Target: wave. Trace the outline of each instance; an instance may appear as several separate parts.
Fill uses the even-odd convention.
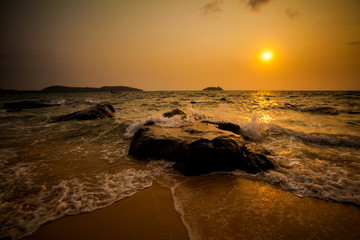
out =
[[[163,114],[157,114],[147,117],[146,119],[139,122],[135,122],[130,124],[127,129],[124,135],[125,139],[130,139],[137,131],[138,130],[146,124],[151,122],[152,123],[158,126],[163,127],[180,127],[189,123],[196,121],[210,120],[211,121],[215,119],[211,117],[204,114],[193,109],[191,105],[189,105],[191,104],[187,105],[186,113],[186,117],[182,119],[182,116],[176,115],[174,117],[168,118],[163,116]]]
[[[275,138],[284,137],[293,138],[306,144],[314,144],[319,146],[340,147],[344,147],[351,148],[360,149],[360,136],[334,134],[314,133],[307,133],[284,128],[274,124],[270,124],[262,123],[257,122],[257,118],[254,116],[252,120],[248,123],[241,126],[242,135],[246,138],[253,140],[262,140],[267,137]]]
[[[306,144],[313,144],[321,146],[340,147],[345,147],[359,149],[360,147],[360,137],[356,136],[348,135],[326,134],[322,133],[308,133],[296,131],[285,128],[276,125],[272,125],[262,134],[265,136],[270,136],[275,137],[273,136],[292,137]]]
[[[93,211],[97,209],[106,207],[117,201],[130,196],[143,189],[150,187],[154,179],[169,169],[169,163],[161,161],[148,163],[144,169],[127,168],[119,171],[109,172],[104,172],[82,178],[64,179],[52,186],[37,184],[31,179],[38,166],[29,164],[20,164],[7,169],[0,174],[2,192],[1,193],[0,210],[2,214],[2,225],[0,228],[0,238],[10,237],[13,239],[21,238],[31,234],[40,226],[47,222],[60,218],[67,215],[73,215],[81,213]]]
[[[320,160],[311,160],[311,163],[303,164],[296,164],[291,167],[281,167],[275,171],[270,171],[264,174],[266,180],[273,184],[278,185],[282,188],[290,191],[299,197],[313,197],[340,202],[353,204],[360,206],[360,190],[358,186],[360,186],[360,180],[358,176],[353,176],[345,170]]]
[[[285,105],[278,107],[281,109],[288,109],[301,112],[305,112],[313,114],[317,114],[332,115],[338,115],[339,113],[339,111],[334,108],[330,107],[302,107],[294,105],[287,103],[283,104]]]
[[[299,105],[297,106],[292,104],[286,103],[283,105],[276,108],[282,109],[286,109],[301,112],[313,114],[324,115],[333,115],[346,114],[355,115],[360,114],[360,111],[354,110],[353,106],[354,107],[358,106],[356,105],[347,104],[350,105],[350,109],[337,109],[333,107],[324,106],[316,107],[304,107],[303,105]]]

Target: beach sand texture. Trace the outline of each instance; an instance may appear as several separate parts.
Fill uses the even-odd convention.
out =
[[[262,182],[237,177],[217,175],[219,176],[203,176],[189,178],[177,184],[171,188],[173,199],[170,190],[155,183],[150,188],[140,191],[133,196],[122,200],[109,207],[89,213],[65,217],[61,219],[44,225],[25,240],[46,239],[187,239],[229,239],[359,239],[360,209],[352,205],[342,204],[311,198],[300,198],[286,191]]]
[[[157,184],[153,184],[151,188],[140,191],[133,196],[122,200],[109,207],[101,209],[88,213],[65,217],[56,221],[46,224],[32,235],[23,239],[29,240],[46,239],[60,240],[67,239],[164,239],[188,239],[187,232],[173,206],[170,191],[163,188]]]

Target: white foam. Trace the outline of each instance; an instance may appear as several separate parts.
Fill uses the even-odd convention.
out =
[[[241,125],[241,129],[242,135],[246,137],[254,140],[258,140],[262,139],[263,135],[263,133],[267,130],[269,125],[265,123],[259,122],[258,119],[257,114],[253,115],[250,122]]]
[[[132,138],[135,133],[148,122],[153,122],[155,125],[166,128],[175,127],[180,127],[195,121],[208,120],[212,120],[214,119],[192,108],[191,104],[187,104],[185,112],[186,112],[186,116],[184,119],[181,115],[176,115],[170,118],[165,117],[161,114],[157,114],[147,117],[146,119],[139,122],[135,122],[129,125],[124,135],[124,137],[128,139]]]
[[[360,179],[358,175],[353,175],[345,170],[335,166],[327,162],[318,160],[313,160],[313,163],[301,164],[295,164],[291,166],[283,167],[279,167],[279,169],[265,173],[264,174],[266,180],[272,183],[280,186],[284,189],[292,191],[295,194],[299,196],[307,196],[314,197],[341,202],[350,203],[360,205]]]
[[[195,228],[191,226],[185,218],[185,214],[184,209],[182,205],[182,201],[176,197],[175,198],[175,193],[178,187],[182,185],[185,181],[183,181],[176,184],[170,189],[171,191],[172,198],[174,207],[179,216],[180,216],[181,220],[185,227],[186,228],[189,239],[193,240],[202,238],[201,234],[197,232]]]
[[[2,212],[1,221],[3,225],[0,229],[0,238],[9,236],[14,239],[23,237],[32,233],[41,225],[49,221],[57,219],[66,215],[72,215],[85,212],[88,212],[111,205],[114,202],[133,195],[140,190],[151,186],[153,179],[170,169],[171,163],[159,161],[149,163],[142,169],[125,167],[125,169],[111,173],[104,172],[82,178],[75,178],[66,180],[62,180],[57,184],[51,187],[42,186],[36,186],[28,174],[34,174],[29,171],[36,166],[27,166],[23,165],[11,168],[12,175],[6,174],[11,179],[5,184],[13,184],[13,188],[1,193],[0,212]],[[17,181],[21,181],[23,186],[27,188],[31,193],[23,196],[21,201],[3,201],[20,185],[16,185]]]
[[[94,104],[97,103],[95,104],[102,102],[99,100],[87,99],[83,101],[86,103]]]
[[[56,104],[63,105],[70,104],[73,102],[68,100],[63,99],[59,99],[57,100],[51,100],[50,103],[52,104]]]

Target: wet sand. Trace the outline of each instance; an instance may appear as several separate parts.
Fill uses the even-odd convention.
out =
[[[66,217],[56,221],[46,224],[33,234],[25,239],[29,240],[56,239],[161,239],[189,239],[188,234],[194,239],[340,239],[360,239],[360,208],[352,205],[331,202],[313,198],[300,198],[287,191],[260,181],[224,175],[214,175],[186,178],[172,188],[173,198],[169,189],[162,187],[156,182],[152,187],[141,191],[131,197],[122,200],[109,207],[89,213]],[[175,200],[176,212],[173,202]]]
[[[42,226],[32,235],[23,239],[30,240],[40,240],[44,239],[61,240],[104,239],[108,240],[115,239],[172,239],[177,240],[188,239],[187,232],[174,208],[170,191],[159,186],[155,182],[152,187],[141,191],[137,193],[133,196],[122,200],[106,208],[100,209],[93,212],[73,216],[69,216],[46,224]]]
[[[172,190],[176,208],[180,214],[187,228],[190,239],[257,239],[261,240],[266,239],[319,239],[360,240],[360,207],[313,198],[303,197],[298,197],[288,191],[262,181],[227,175],[204,176],[188,178],[180,184],[176,185]]]

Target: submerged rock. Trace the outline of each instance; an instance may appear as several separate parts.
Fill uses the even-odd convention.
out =
[[[57,106],[61,106],[58,104],[49,104],[33,101],[20,101],[18,102],[14,102],[6,103],[3,105],[3,109],[8,109],[9,113],[11,111],[15,111],[23,109],[28,109],[41,108]]]
[[[153,158],[158,159],[163,159],[175,162],[174,168],[184,175],[189,176],[199,175],[209,173],[215,171],[229,171],[237,169],[241,169],[247,172],[254,173],[268,170],[274,168],[274,163],[266,157],[265,152],[257,151],[253,152],[253,149],[246,144],[242,136],[229,131],[220,129],[217,125],[211,123],[201,122],[196,122],[182,127],[174,128],[162,128],[156,125],[144,126],[137,131],[131,141],[129,154],[139,159]]]
[[[115,110],[113,106],[109,104],[97,104],[96,106],[69,114],[65,115],[63,115],[53,118],[52,122],[57,122],[73,120],[90,120],[99,119],[110,118],[114,117],[114,114]]]

